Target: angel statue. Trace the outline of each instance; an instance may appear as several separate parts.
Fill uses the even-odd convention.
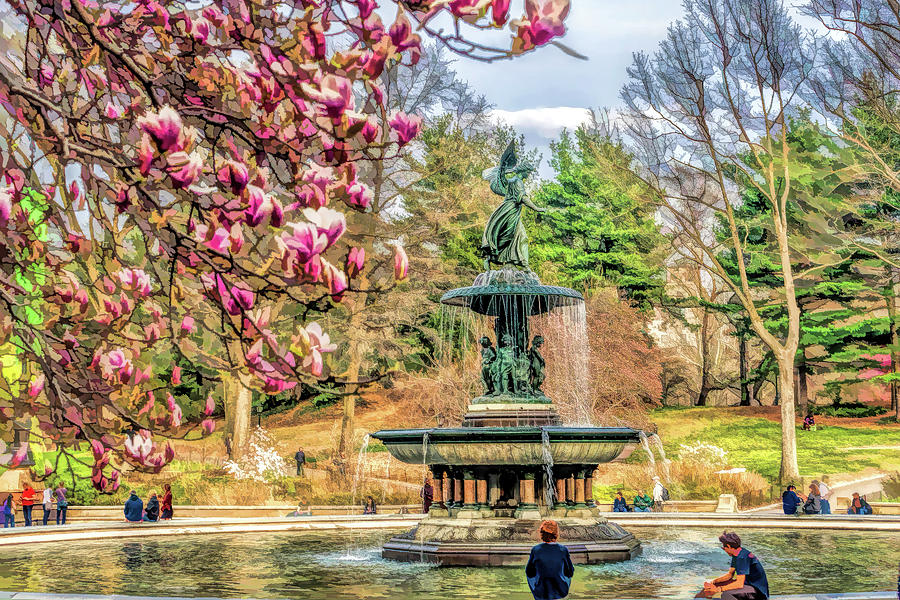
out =
[[[529,200],[525,193],[524,179],[536,169],[533,165],[526,163],[519,165],[515,151],[514,142],[510,142],[501,157],[499,166],[486,170],[482,176],[489,181],[491,190],[498,195],[503,196],[504,200],[493,212],[485,228],[480,249],[485,262],[485,271],[490,270],[490,263],[528,268],[528,252],[527,235],[521,220],[522,204],[538,212],[546,212],[545,208],[538,207]]]

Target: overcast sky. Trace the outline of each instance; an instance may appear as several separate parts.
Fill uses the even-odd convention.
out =
[[[553,46],[548,46],[513,60],[486,64],[461,58],[455,65],[458,74],[495,106],[497,116],[524,133],[528,142],[539,147],[543,155],[541,174],[549,177],[549,141],[557,136],[562,127],[573,128],[583,121],[586,107],[614,107],[620,104],[618,95],[626,77],[625,69],[632,62],[632,53],[643,50],[651,53],[665,34],[668,24],[683,15],[680,0],[637,0],[630,2],[619,0],[574,0],[567,22],[568,31],[562,42],[590,59],[585,61],[572,58]]]

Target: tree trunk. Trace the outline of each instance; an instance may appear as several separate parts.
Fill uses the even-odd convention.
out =
[[[357,399],[357,394],[349,394],[344,396],[340,435],[338,447],[338,454],[342,465],[346,464],[353,449],[353,439],[355,428],[355,411]],[[349,362],[345,377],[347,381],[358,381],[360,373],[362,360],[362,350],[359,338],[351,337],[348,348]],[[364,314],[360,306],[351,304],[350,308],[353,312],[349,321],[349,332],[358,332],[362,324],[362,318]]]
[[[228,440],[232,458],[239,458],[246,453],[250,435],[252,403],[252,392],[247,383],[242,381],[239,375],[232,373],[222,373],[225,414],[225,435]]]
[[[900,358],[900,353],[898,353],[898,339],[896,317],[896,298],[897,270],[891,266],[888,266],[889,274],[889,283],[885,292],[885,298],[889,321],[890,341],[891,373],[896,375],[898,368],[898,358]],[[891,413],[892,411],[899,422],[900,420],[900,401],[898,401],[898,382],[891,380],[890,385]]]
[[[799,476],[796,445],[795,403],[794,384],[793,379],[795,350],[787,349],[775,356],[778,363],[779,385],[781,405],[781,419],[782,423],[781,450],[780,481],[784,483],[797,480]]]
[[[805,361],[797,368],[797,389],[798,391],[797,400],[801,415],[806,415],[808,411],[808,406],[809,402],[808,397],[808,386],[807,369]],[[805,348],[803,354],[803,359],[805,359]]]
[[[751,402],[748,378],[748,367],[747,344],[746,336],[742,333],[739,337],[739,366],[740,388],[740,406],[750,406]]]
[[[708,310],[703,309],[703,317],[701,322],[700,335],[700,357],[701,377],[700,388],[695,406],[706,406],[707,402],[708,394],[710,390],[709,379],[709,346],[708,342],[709,314]]]

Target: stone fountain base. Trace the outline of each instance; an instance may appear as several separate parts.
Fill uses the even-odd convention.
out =
[[[417,527],[401,535],[392,538],[383,546],[382,558],[408,562],[428,562],[448,566],[507,566],[522,565],[527,562],[532,546],[540,541],[538,535],[541,519],[436,517],[428,516]],[[555,519],[559,525],[561,542],[568,547],[573,562],[577,564],[591,564],[629,560],[641,553],[640,542],[623,528],[600,517],[578,518],[564,517]]]

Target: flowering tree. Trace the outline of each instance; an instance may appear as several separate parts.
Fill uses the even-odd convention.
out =
[[[374,0],[306,0],[279,4],[225,0],[193,11],[181,3],[12,0],[5,20],[17,32],[0,61],[0,151],[3,187],[0,191],[0,330],[22,366],[19,376],[4,378],[0,404],[0,422],[23,416],[37,417],[42,434],[62,448],[79,439],[90,440],[94,453],[94,486],[114,491],[122,461],[144,470],[159,470],[173,458],[172,446],[157,444],[158,436],[186,435],[180,408],[166,389],[181,376],[171,368],[173,354],[221,371],[223,381],[276,393],[325,374],[323,355],[336,349],[319,323],[311,319],[352,293],[364,256],[340,240],[347,226],[345,212],[366,212],[372,195],[359,166],[389,157],[416,138],[421,118],[386,108],[379,79],[387,65],[418,60],[421,40],[415,28],[430,30],[442,19],[452,21],[456,34],[444,40],[454,51],[486,60],[515,56],[562,35],[569,0],[525,0],[523,17],[509,23],[515,33],[508,49],[463,43],[465,30],[502,27],[510,16],[510,0],[398,1],[395,22],[385,25]],[[396,245],[393,259],[396,278],[407,277],[406,254]],[[25,311],[34,290],[42,292],[39,324]],[[37,210],[24,210],[22,198],[40,198]],[[209,418],[198,425],[208,434],[214,425]]]

